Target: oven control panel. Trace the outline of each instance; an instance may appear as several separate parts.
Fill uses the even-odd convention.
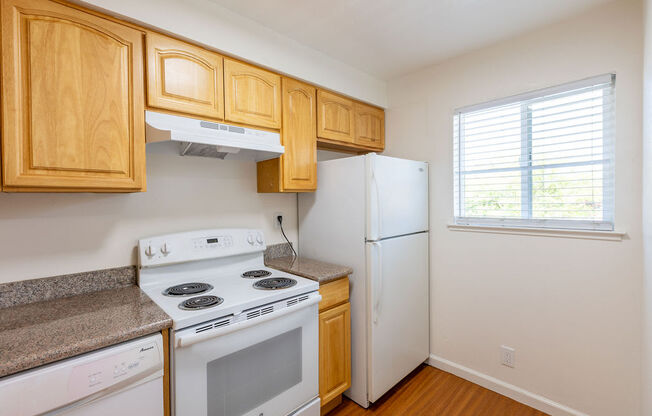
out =
[[[139,254],[139,263],[141,267],[147,267],[172,264],[195,260],[209,259],[263,251],[266,247],[263,232],[255,229],[213,229],[157,236],[139,240],[138,248]]]
[[[219,236],[216,235],[212,236],[200,237],[192,240],[194,250],[205,250],[207,249],[212,250],[219,249],[228,248],[233,246],[233,240],[232,236],[228,235],[223,235]]]

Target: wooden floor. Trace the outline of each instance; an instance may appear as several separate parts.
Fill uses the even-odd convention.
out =
[[[546,416],[546,414],[451,374],[426,365],[423,365],[381,398],[368,409],[364,409],[345,397],[342,404],[335,408],[328,416],[388,415],[469,416]]]

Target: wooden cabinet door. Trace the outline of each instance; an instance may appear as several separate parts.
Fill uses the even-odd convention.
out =
[[[148,106],[214,119],[224,119],[223,64],[223,59],[221,55],[162,35],[149,32],[146,37],[147,57],[147,102]]]
[[[44,0],[2,0],[2,157],[3,191],[132,191],[145,189],[145,171],[143,33],[139,31],[62,4]]]
[[[350,302],[341,305],[325,311],[319,314],[319,392],[322,404],[326,404],[350,387],[351,379],[351,355],[350,332]]]
[[[317,98],[318,114],[318,122],[317,135],[321,138],[341,142],[350,143],[354,143],[354,116],[353,101],[335,94],[325,91],[319,89]]]
[[[225,119],[229,121],[274,129],[280,129],[281,125],[281,76],[243,63],[224,58]]]
[[[283,90],[282,143],[285,147],[285,152],[281,157],[281,165],[283,181],[283,189],[287,191],[306,191],[315,190],[317,186],[316,127],[316,88],[289,78],[283,78]]]
[[[354,105],[355,115],[355,144],[381,150],[384,149],[384,110],[358,103]]]

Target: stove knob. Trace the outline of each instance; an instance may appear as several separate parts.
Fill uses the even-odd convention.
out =
[[[261,235],[257,235],[256,240],[258,244],[262,245],[263,243],[263,239]]]
[[[253,235],[248,235],[247,240],[247,242],[251,245],[255,244],[254,243],[254,239]]]
[[[151,245],[147,245],[149,246],[145,249],[145,253],[149,259],[150,258],[153,257],[155,253],[154,254],[154,250]]]
[[[166,256],[169,254],[170,254],[171,250],[170,246],[166,243],[164,243],[160,250],[161,250],[161,253]]]

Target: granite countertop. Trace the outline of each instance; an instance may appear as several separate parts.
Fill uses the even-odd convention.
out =
[[[0,377],[8,375],[132,339],[157,332],[172,326],[172,321],[138,286],[131,285],[122,287],[6,307],[0,309]]]
[[[322,284],[350,275],[354,271],[349,267],[342,266],[302,257],[284,256],[282,257],[271,258],[266,259],[266,266],[314,280]]]

